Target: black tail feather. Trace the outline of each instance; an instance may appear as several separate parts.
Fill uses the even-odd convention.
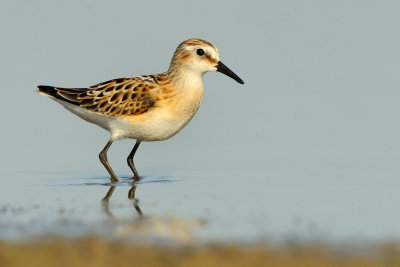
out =
[[[56,97],[57,92],[55,88],[56,87],[51,86],[41,85],[38,86],[39,91],[54,97]]]
[[[76,89],[57,88],[57,87],[43,85],[39,85],[38,87],[39,91],[43,93],[53,97],[75,105],[79,105],[79,102],[75,101],[73,101],[63,96],[58,93],[59,89],[63,90],[61,91],[74,90],[75,94],[76,93]]]

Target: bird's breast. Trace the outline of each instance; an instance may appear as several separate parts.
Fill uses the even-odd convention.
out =
[[[172,120],[185,120],[187,117],[192,118],[197,111],[200,105],[203,95],[203,89],[198,89],[182,93],[178,93],[173,97],[165,99],[164,107],[169,113]]]
[[[200,89],[195,89],[184,92],[177,93],[175,96],[165,100],[164,107],[169,116],[169,120],[171,124],[173,124],[176,128],[176,132],[182,129],[193,117],[197,111],[200,105],[203,95],[203,88],[198,88]]]
[[[185,92],[170,92],[168,94],[159,95],[153,108],[146,113],[138,116],[131,116],[129,119],[132,130],[124,134],[124,137],[139,139],[143,141],[158,141],[167,139],[173,136],[181,130],[193,117],[199,108],[203,95],[203,87]]]

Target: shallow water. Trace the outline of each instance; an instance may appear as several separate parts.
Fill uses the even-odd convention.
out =
[[[277,169],[269,172],[256,171],[216,171],[206,175],[202,172],[192,172],[163,176],[144,176],[141,181],[135,182],[127,176],[121,179],[119,183],[110,184],[107,178],[99,177],[90,177],[89,173],[82,173],[78,175],[46,173],[25,173],[9,179],[6,186],[2,185],[0,190],[2,197],[0,209],[0,239],[29,239],[47,235],[59,235],[69,237],[78,237],[94,234],[111,239],[126,239],[134,241],[187,243],[197,241],[228,241],[245,242],[297,240],[345,241],[394,239],[400,236],[398,217],[394,204],[400,201],[397,189],[400,184],[398,180],[390,177],[382,177],[379,182],[365,174],[361,185],[360,180],[349,175],[344,183],[338,183],[334,175],[319,175]]]

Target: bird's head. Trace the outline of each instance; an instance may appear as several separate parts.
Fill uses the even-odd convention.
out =
[[[242,84],[245,83],[239,77],[220,61],[218,50],[215,46],[208,42],[200,39],[188,39],[180,44],[177,48],[175,52],[171,62],[170,71],[176,68],[182,68],[188,71],[196,72],[202,75],[209,71],[218,71],[225,74],[238,82]]]

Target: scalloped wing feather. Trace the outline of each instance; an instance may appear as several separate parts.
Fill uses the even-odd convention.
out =
[[[54,97],[82,107],[88,110],[110,116],[126,116],[137,115],[145,113],[155,105],[155,101],[151,93],[156,88],[159,86],[159,81],[162,79],[156,75],[148,75],[146,76],[140,76],[136,77],[115,79],[94,85],[89,88],[61,88],[45,86],[39,87],[39,90]]]

